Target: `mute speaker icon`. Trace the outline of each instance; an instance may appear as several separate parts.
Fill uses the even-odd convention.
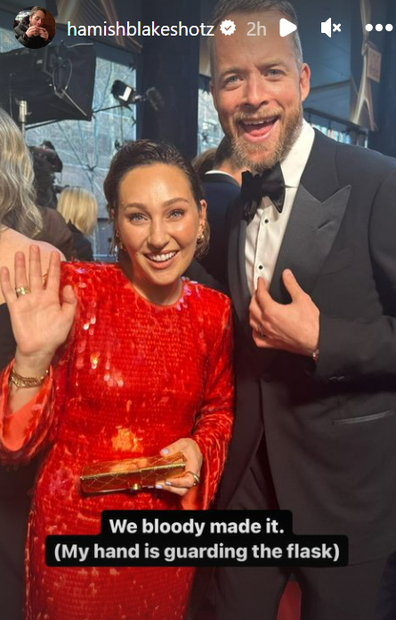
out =
[[[327,34],[326,35],[331,38],[332,36],[332,21],[330,17],[327,21],[323,22],[321,22],[321,33]]]

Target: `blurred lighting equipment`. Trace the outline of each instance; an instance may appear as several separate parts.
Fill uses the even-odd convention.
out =
[[[119,80],[116,80],[112,86],[111,92],[113,96],[122,106],[129,107],[129,104],[135,104],[147,101],[156,112],[161,111],[165,106],[164,100],[158,90],[154,87],[149,88],[144,94],[139,94],[130,86]]]
[[[0,54],[0,79],[2,86],[0,90],[0,106],[6,109],[16,121],[20,116],[20,123],[24,125],[68,119],[91,121],[96,59],[96,55],[93,44],[76,44],[68,47],[62,43],[56,46],[51,45],[41,49],[19,49]]]
[[[135,90],[120,80],[116,80],[112,86],[111,92],[113,96],[120,104],[127,107],[130,103],[134,103]]]

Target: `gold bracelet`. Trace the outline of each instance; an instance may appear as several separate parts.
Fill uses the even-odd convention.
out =
[[[28,388],[37,387],[41,385],[45,379],[49,374],[49,370],[46,370],[44,375],[37,377],[26,377],[19,374],[12,368],[9,379],[9,383],[14,385],[18,388]]]

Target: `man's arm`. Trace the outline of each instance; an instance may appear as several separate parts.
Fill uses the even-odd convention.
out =
[[[15,36],[19,43],[23,44],[26,43],[27,40],[25,36],[26,35],[26,31],[18,24],[14,29],[14,32]]]

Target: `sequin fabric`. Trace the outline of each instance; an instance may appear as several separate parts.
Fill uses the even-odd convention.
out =
[[[27,570],[26,620],[182,620],[185,616],[194,569],[171,567],[160,568],[46,567],[44,559],[44,543],[46,534],[95,534],[99,532],[101,511],[105,509],[141,509],[170,510],[184,508],[206,509],[213,497],[223,466],[232,425],[233,391],[231,317],[229,300],[221,294],[185,279],[180,300],[172,306],[156,306],[141,298],[131,286],[117,265],[63,264],[62,281],[73,285],[79,300],[77,316],[68,342],[38,396],[30,405],[30,418],[16,448],[13,416],[4,417],[9,368],[3,372],[2,383],[0,445],[2,459],[9,462],[28,459],[40,449],[49,449],[38,476],[30,518],[26,552]],[[82,497],[78,482],[83,464],[159,453],[160,449],[180,438],[190,436],[196,440],[204,456],[201,483],[180,500],[178,496],[159,490]],[[13,440],[13,449],[6,443],[11,436]]]

